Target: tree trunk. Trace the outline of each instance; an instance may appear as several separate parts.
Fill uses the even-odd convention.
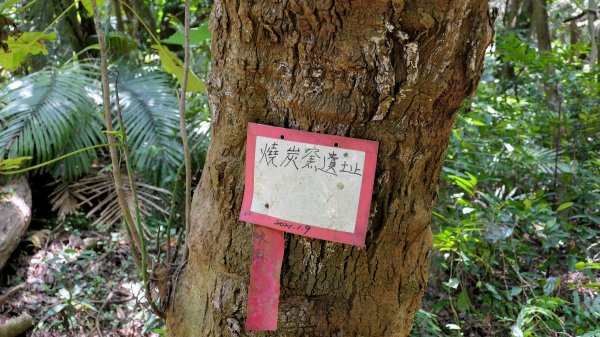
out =
[[[532,22],[536,34],[538,47],[540,54],[552,54],[551,37],[549,27],[548,17],[546,5],[546,0],[533,0],[533,18]],[[546,102],[550,110],[556,113],[560,113],[560,98],[556,84],[546,80],[543,85],[544,87]],[[554,78],[555,70],[551,63],[549,61],[546,66],[547,75],[549,79]]]
[[[120,0],[113,0],[114,13],[116,18],[117,26],[117,31],[122,33],[125,31],[122,13]]]
[[[426,285],[432,236],[429,225],[450,130],[462,101],[476,89],[482,69],[483,54],[494,36],[487,1],[448,0],[444,1],[299,1],[257,2],[222,0],[215,2],[211,19],[213,61],[208,86],[209,98],[212,109],[212,139],[201,181],[193,199],[189,261],[176,279],[167,320],[170,336],[407,336]],[[252,225],[238,221],[244,187],[245,131],[248,121],[302,130],[380,141],[380,145],[366,249],[286,234],[286,251],[282,267],[279,327],[276,332],[244,332],[252,237]]]
[[[595,21],[597,17],[597,5],[595,0],[589,0],[588,5],[588,13],[587,17],[588,25],[588,30],[590,35],[591,47],[589,59],[589,63],[590,67],[594,67],[598,58],[599,49],[598,51],[597,32],[595,26]]]
[[[505,10],[505,14],[503,20],[504,26],[508,31],[523,30],[527,30],[530,24],[531,18],[529,17],[532,10],[532,0],[507,0]]]

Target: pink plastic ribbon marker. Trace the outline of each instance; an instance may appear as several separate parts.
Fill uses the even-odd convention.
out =
[[[280,279],[281,269],[284,251],[284,232],[259,225],[254,225],[253,250],[250,274],[250,280],[248,298],[247,316],[245,330],[262,330],[271,331],[276,330],[279,298],[280,294]]]

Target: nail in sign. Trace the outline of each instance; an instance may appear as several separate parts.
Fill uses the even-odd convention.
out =
[[[378,143],[373,141],[307,132],[249,123],[247,134],[245,192],[240,216],[240,220],[263,226],[254,228],[253,259],[251,269],[246,330],[276,330],[279,290],[279,277],[281,260],[283,256],[283,231],[319,239],[355,245],[364,247],[375,173]],[[266,287],[269,283],[277,286]]]

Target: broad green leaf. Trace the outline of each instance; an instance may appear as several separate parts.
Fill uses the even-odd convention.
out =
[[[574,202],[567,202],[562,204],[557,208],[556,212],[559,212],[570,207],[574,205]]]
[[[484,282],[484,285],[487,290],[491,292],[496,299],[501,300],[502,300],[502,298],[495,287],[492,285],[486,282]]]
[[[87,11],[89,15],[93,15],[93,9],[92,5],[91,0],[75,0],[77,1],[81,1],[84,7]],[[97,7],[98,7],[102,6],[106,0],[98,0],[96,1]]]
[[[210,40],[211,36],[208,28],[208,24],[204,23],[197,28],[190,29],[190,46],[197,46],[206,41]],[[185,45],[185,36],[183,32],[176,32],[166,39],[161,41],[161,42],[169,44],[180,45],[182,46]]]
[[[452,278],[448,280],[450,281],[444,283],[444,285],[445,285],[451,288],[456,289],[458,288],[460,282],[459,281],[457,278]]]
[[[485,233],[485,238],[493,243],[497,241],[505,239],[511,236],[515,228],[507,224],[493,224],[488,226],[487,227]]]
[[[522,293],[522,288],[520,287],[512,287],[512,288],[509,293],[509,297],[511,300],[513,296],[514,297]]]
[[[59,304],[55,305],[48,310],[45,317],[50,317],[61,312],[66,306],[65,304]]]
[[[457,299],[458,308],[461,310],[467,310],[471,305],[471,301],[470,303],[468,292],[464,290],[462,290]]]
[[[70,293],[67,289],[63,288],[60,288],[58,292],[59,296],[64,299],[69,299],[71,298],[71,294]]]
[[[47,34],[40,32],[27,32],[22,34],[17,38],[10,36],[6,42],[9,48],[9,52],[7,53],[0,49],[0,66],[8,70],[14,70],[23,62],[28,55],[33,55],[41,53],[47,56],[48,52],[44,43],[44,40],[54,40],[55,36],[55,33]]]
[[[164,46],[156,45],[152,45],[153,49],[157,50],[163,67],[165,71],[175,76],[179,80],[180,84],[183,83],[183,63],[180,59]],[[198,92],[205,93],[205,85],[190,69],[188,78],[187,91],[194,92]]]

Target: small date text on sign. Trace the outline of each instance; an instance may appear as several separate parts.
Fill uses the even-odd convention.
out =
[[[245,192],[240,218],[244,221],[299,235],[360,246],[364,246],[374,179],[378,146],[378,142],[365,140],[293,130],[250,123],[247,138]]]

